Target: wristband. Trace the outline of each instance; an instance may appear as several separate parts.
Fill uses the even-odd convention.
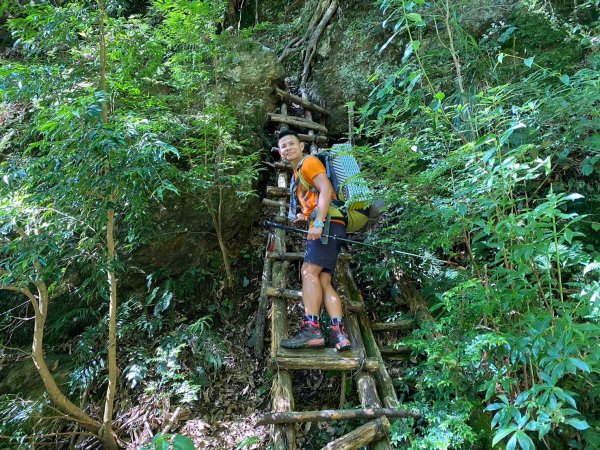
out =
[[[313,224],[314,227],[324,228],[325,224],[324,222],[317,219],[317,220],[314,221]]]

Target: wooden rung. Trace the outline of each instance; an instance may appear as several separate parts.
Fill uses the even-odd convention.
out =
[[[401,344],[399,345],[389,345],[380,347],[380,351],[382,356],[395,355],[409,355],[413,350],[409,347]]]
[[[346,303],[348,311],[355,312],[361,312],[365,311],[365,307],[364,303],[349,301],[346,302]]]
[[[306,253],[300,252],[289,252],[281,253],[271,252],[267,254],[268,258],[278,259],[291,260],[303,260]],[[338,259],[343,260],[352,260],[352,255],[345,253],[341,253],[338,255]]]
[[[278,207],[282,206],[286,207],[289,206],[289,203],[275,200],[264,198],[262,200],[262,204],[266,206],[271,206]]]
[[[276,92],[279,97],[283,100],[289,102],[297,104],[305,108],[319,113],[325,115],[329,115],[329,113],[322,107],[300,97],[289,93],[282,90],[276,87]]]
[[[399,330],[404,331],[413,329],[415,326],[415,319],[405,319],[392,322],[371,323],[370,327],[372,331],[377,332],[391,331],[395,331]]]
[[[267,186],[267,190],[266,191],[267,195],[278,197],[289,197],[290,195],[290,191],[289,189],[276,186]]]
[[[329,142],[327,136],[321,135],[313,135],[297,133],[299,137],[302,142],[310,143],[314,142],[320,145],[325,145]],[[287,163],[281,162],[286,168],[291,169],[291,166]],[[275,137],[277,139],[280,132],[276,132]],[[272,150],[275,149],[279,152],[278,148],[273,147]]]
[[[293,370],[305,370],[309,369],[322,370],[355,370],[360,369],[369,372],[374,372],[378,370],[379,364],[376,359],[364,357],[364,352],[353,350],[338,352],[332,348],[304,349],[287,349],[279,347],[277,351],[276,357],[272,359],[271,363],[274,368]]]
[[[298,299],[302,299],[302,292],[300,291],[287,289],[283,289],[272,287],[268,287],[265,292],[267,296],[272,297],[278,297],[297,300]]]
[[[327,128],[315,122],[307,120],[302,118],[290,116],[280,115],[282,114],[269,113],[268,115],[271,120],[275,122],[291,125],[297,126],[303,128],[310,129],[324,133],[328,132]]]
[[[387,418],[383,416],[357,428],[351,432],[331,442],[320,450],[357,450],[373,442],[380,440],[389,436],[390,428],[390,424]]]
[[[273,287],[269,287],[264,291],[268,297],[276,297],[289,299],[294,300],[302,300],[302,291],[279,288]],[[346,303],[348,311],[353,312],[361,312],[365,310],[365,305],[363,303],[348,301]]]
[[[268,413],[260,415],[256,422],[256,425],[281,424],[311,422],[321,422],[339,420],[372,419],[384,416],[391,418],[421,417],[419,411],[411,411],[402,409],[388,408],[363,408],[361,409],[348,409],[294,412],[282,412]]]

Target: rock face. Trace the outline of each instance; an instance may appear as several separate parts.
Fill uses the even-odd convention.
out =
[[[225,56],[217,61],[215,69],[217,81],[211,88],[215,103],[230,109],[237,122],[234,138],[243,143],[243,154],[248,155],[262,150],[265,146],[263,132],[267,119],[267,113],[276,110],[277,100],[273,93],[272,83],[282,76],[282,68],[273,52],[257,43],[232,36],[220,53]],[[220,251],[211,218],[202,199],[189,195],[172,198],[163,209],[155,213],[155,219],[161,228],[158,235],[165,237],[151,243],[134,257],[135,261],[148,272],[166,267],[170,274],[175,276],[193,267],[205,267],[213,253]],[[224,190],[222,214],[223,235],[232,256],[237,253],[236,243],[244,242],[260,212],[258,197],[238,197],[230,190]]]

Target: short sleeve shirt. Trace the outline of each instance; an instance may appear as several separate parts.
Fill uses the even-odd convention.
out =
[[[326,173],[326,169],[320,160],[316,156],[310,155],[304,159],[301,167],[302,175],[307,182],[313,186],[316,186],[313,180],[318,175],[322,173]],[[302,212],[305,217],[310,217],[318,202],[318,193],[312,192],[306,188],[299,182],[296,189],[297,197],[299,201]],[[294,176],[297,180],[297,172],[295,171]],[[336,199],[335,192],[331,199]]]

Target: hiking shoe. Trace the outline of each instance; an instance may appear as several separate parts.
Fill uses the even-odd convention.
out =
[[[345,331],[343,324],[338,325],[330,325],[329,330],[328,340],[330,344],[338,351],[342,351],[347,350],[351,348],[351,344]]]
[[[280,343],[281,347],[290,349],[307,348],[319,348],[324,347],[325,341],[319,324],[315,322],[303,320],[301,330],[294,336],[290,338],[281,340]]]

